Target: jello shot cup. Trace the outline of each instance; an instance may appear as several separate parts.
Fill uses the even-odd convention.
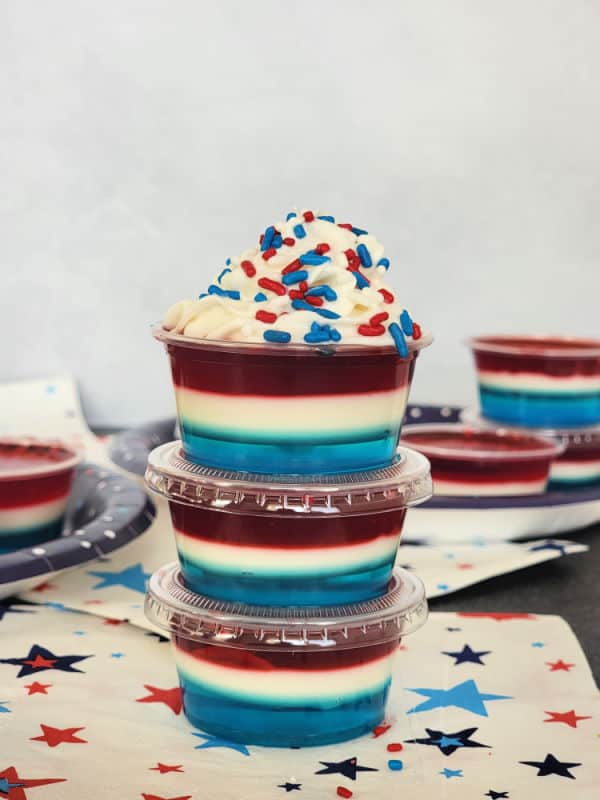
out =
[[[538,428],[558,428],[588,426],[600,423],[600,340],[554,337],[520,336],[480,336],[468,340],[475,359],[482,413],[488,419],[507,424]]]
[[[391,577],[407,508],[428,499],[432,492],[427,458],[402,447],[393,466],[377,471],[330,476],[310,476],[296,483],[285,476],[240,475],[215,470],[188,462],[178,441],[157,447],[150,455],[146,475],[147,486],[168,499],[183,580],[190,590],[224,601],[266,605],[331,605],[363,601],[384,593]]]
[[[278,608],[222,603],[188,591],[175,563],[159,569],[150,579],[146,601],[146,614],[151,622],[170,633],[182,694],[184,712],[191,723],[207,733],[232,742],[280,747],[322,745],[346,740],[371,731],[383,720],[395,657],[401,638],[421,626],[426,621],[427,609],[424,587],[417,577],[400,568],[395,571],[384,596],[361,604],[312,609]]]
[[[75,468],[80,460],[79,455],[67,446],[53,442],[44,442],[26,438],[0,439],[0,554],[26,547],[34,546],[57,537],[61,534],[70,489]]]
[[[325,474],[374,469],[390,465],[393,461],[418,353],[432,338],[425,335],[409,343],[404,357],[391,346],[332,345],[312,346],[301,344],[277,345],[196,339],[172,333],[155,325],[153,335],[165,345],[170,361],[180,431],[186,456],[194,462],[219,469],[268,474]]]

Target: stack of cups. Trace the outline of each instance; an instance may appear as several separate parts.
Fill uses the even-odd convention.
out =
[[[474,355],[478,379],[482,422],[519,428],[554,439],[565,447],[562,454],[552,463],[549,485],[554,488],[579,488],[600,482],[600,341],[562,337],[518,336],[483,336],[471,339],[469,343]]]
[[[159,327],[154,335],[163,342],[170,357],[182,440],[160,446],[150,455],[146,477],[148,487],[168,500],[180,563],[164,566],[151,578],[146,603],[148,619],[171,633],[186,715],[195,726],[230,741],[275,746],[305,746],[337,742],[369,732],[382,721],[391,680],[392,662],[401,638],[424,624],[428,610],[421,580],[394,565],[407,508],[431,496],[430,465],[424,456],[397,445],[418,350],[430,341],[426,337],[412,343],[404,356],[391,347],[344,346],[317,348],[209,341],[172,334]]]

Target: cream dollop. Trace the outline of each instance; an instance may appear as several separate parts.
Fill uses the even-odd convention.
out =
[[[195,300],[183,300],[169,308],[162,323],[166,330],[194,338],[227,341],[319,344],[329,342],[378,346],[395,344],[400,353],[421,336],[420,328],[397,300],[385,280],[389,262],[384,256],[383,246],[374,236],[352,226],[336,224],[332,217],[315,216],[309,211],[291,213],[287,219],[268,227],[258,245],[231,259],[205,293]]]

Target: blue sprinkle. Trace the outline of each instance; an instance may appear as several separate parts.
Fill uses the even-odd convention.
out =
[[[205,292],[198,295],[198,299],[201,299],[208,296],[208,293]]]
[[[304,339],[305,342],[311,344],[315,344],[328,342],[330,338],[328,333],[324,331],[315,332],[311,331],[310,333],[305,334]]]
[[[272,241],[274,237],[276,232],[274,226],[269,226],[265,231],[262,242],[261,247],[261,251],[265,251],[271,247]]]
[[[288,343],[291,339],[291,334],[287,332],[270,329],[264,332],[263,335],[264,340],[268,342],[279,343]]]
[[[296,310],[307,310],[329,319],[336,319],[340,318],[340,315],[327,309],[313,306],[303,300],[297,299],[292,301],[292,307]]]
[[[370,285],[368,280],[358,271],[353,271],[352,273],[355,278],[356,283],[359,289],[362,289]]]
[[[280,234],[276,234],[273,239],[271,245],[273,248],[278,249],[282,246],[283,240]]]
[[[402,358],[407,358],[409,353],[408,347],[403,333],[398,324],[395,322],[389,325],[388,330],[394,341],[397,351]]]
[[[401,771],[403,768],[403,762],[400,760],[395,759],[392,759],[388,760],[388,768],[394,771]]]
[[[352,227],[352,232],[356,235],[358,236],[363,235],[367,235],[368,231],[356,227]]]
[[[304,238],[306,235],[304,228],[301,224],[296,224],[293,229],[295,236],[299,239]]]
[[[257,302],[262,302],[267,301],[267,297],[264,293],[260,292],[258,292],[254,297],[254,301]]]
[[[228,273],[232,272],[232,270],[226,267],[226,268],[222,270],[217,279],[217,282],[220,283],[223,277]]]
[[[287,285],[291,285],[308,279],[308,272],[305,270],[298,270],[281,275],[281,280],[283,284]]]
[[[208,288],[208,293],[231,298],[229,299],[240,300],[240,292],[236,290],[224,290],[220,287],[212,283]]]
[[[331,223],[335,223],[335,220],[333,216],[325,215],[321,215],[317,217],[317,218],[321,220],[327,221]]]
[[[225,264],[226,262],[226,266],[229,266],[231,263],[231,258],[227,258]]]
[[[408,311],[405,308],[400,315],[400,323],[403,331],[405,335],[412,337],[413,333],[413,322]]]
[[[341,341],[342,336],[341,336],[340,332],[333,328],[331,328],[330,331],[330,335],[331,339],[335,342],[337,342]]]
[[[362,266],[367,267],[372,267],[372,261],[371,256],[367,247],[363,244],[359,244],[356,249],[358,255],[360,259]]]
[[[382,266],[387,270],[389,269],[390,263],[389,259],[385,258],[381,258],[377,263],[377,266]]]
[[[290,212],[287,214],[286,221],[288,221],[291,219],[296,217],[298,215],[294,212]]]
[[[329,301],[333,301],[337,299],[337,294],[330,286],[326,285],[321,285],[314,287],[310,288],[306,293],[306,295],[311,296],[322,296]]]
[[[316,253],[313,251],[309,251],[299,257],[299,259],[302,265],[317,266],[331,261],[330,257]]]

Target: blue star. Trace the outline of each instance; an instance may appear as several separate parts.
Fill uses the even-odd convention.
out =
[[[202,744],[196,746],[194,749],[204,749],[216,747],[222,747],[234,750],[246,756],[251,755],[245,745],[228,741],[215,736],[199,733],[192,733],[192,735],[205,740]]]
[[[0,701],[0,713],[11,713],[10,709],[6,708],[5,704],[9,703],[7,702],[9,701]]]
[[[46,394],[55,394],[56,392],[56,388],[54,385],[50,384],[45,387]]]
[[[77,630],[75,631],[73,631],[73,635],[81,636],[86,635],[86,633],[85,631]]]
[[[444,554],[444,558],[447,559],[451,560],[455,558],[455,554],[451,552]]]
[[[449,589],[449,585],[444,583],[441,583],[437,584],[436,588],[441,591],[446,591]]]
[[[125,656],[125,654],[121,652],[114,652],[116,653],[111,653],[111,657],[117,659],[119,659]]]
[[[461,708],[480,716],[489,716],[484,702],[505,699],[513,699],[509,696],[484,693],[480,693],[474,680],[468,680],[449,689],[413,688],[407,689],[429,698],[408,711],[409,714],[441,708],[454,707]]]
[[[442,651],[442,654],[449,656],[455,659],[455,666],[464,663],[471,663],[485,665],[485,662],[481,660],[481,657],[490,653],[492,651],[473,651],[469,645],[465,644],[462,651],[454,652],[450,652]]]
[[[442,735],[439,740],[435,740],[435,744],[439,745],[440,749],[451,747],[462,747],[463,745],[460,739],[458,739],[455,737]]]
[[[566,545],[556,541],[548,540],[528,548],[529,552],[543,551],[546,550],[555,551],[559,552],[562,557],[566,554]]]
[[[146,581],[150,578],[150,573],[144,573],[141,562],[117,572],[99,571],[90,571],[86,574],[103,579],[91,588],[96,589],[100,589],[112,586],[122,586],[143,594],[145,590]]]
[[[462,769],[454,770],[449,769],[445,768],[438,774],[444,775],[448,779],[455,777],[463,777]]]
[[[537,648],[542,648],[546,645],[544,643],[540,642],[532,642],[531,645],[532,647]]]

